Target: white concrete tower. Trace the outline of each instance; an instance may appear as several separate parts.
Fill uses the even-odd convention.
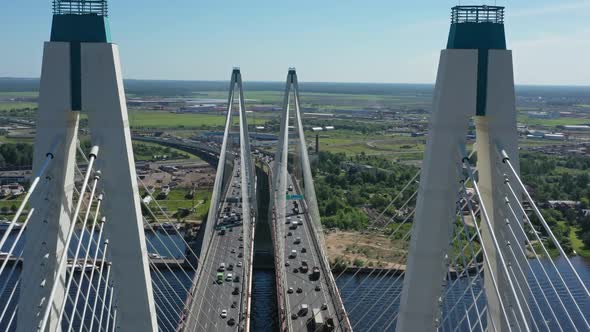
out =
[[[78,133],[78,123],[81,112],[86,112],[93,145],[101,147],[95,169],[102,170],[101,189],[104,193],[102,212],[109,220],[105,227],[105,232],[110,241],[109,251],[111,260],[118,319],[117,326],[120,331],[157,331],[157,323],[141,213],[128,118],[117,45],[111,43],[106,0],[83,1],[79,0],[55,0],[51,37],[51,41],[45,43],[42,69],[34,160],[34,169],[39,168],[54,141],[57,147],[53,152],[56,162],[50,174],[52,187],[48,194],[35,196],[31,203],[37,210],[27,229],[27,243],[25,248],[18,316],[18,331],[36,331],[41,318],[40,314],[48,304],[52,308],[47,326],[49,331],[59,330],[56,317],[64,299],[64,287],[65,270],[59,270],[57,261],[64,249],[65,234],[72,221],[72,203],[76,144]],[[61,285],[52,303],[39,303],[46,298],[56,279]]]
[[[425,155],[423,163],[410,249],[401,300],[397,331],[436,331],[440,305],[439,299],[446,271],[445,258],[451,238],[461,177],[461,151],[465,151],[466,136],[470,120],[475,116],[477,135],[477,151],[479,179],[483,202],[486,207],[500,245],[505,245],[509,237],[504,235],[503,197],[500,193],[503,179],[500,169],[502,160],[497,148],[506,150],[511,160],[518,162],[515,99],[511,51],[507,50],[503,22],[505,8],[494,6],[457,6],[452,8],[452,19],[447,48],[441,52]],[[514,300],[501,266],[498,252],[490,240],[490,230],[481,222],[483,242],[493,271],[485,270],[485,275],[494,274],[498,283],[500,292],[505,304],[510,305]],[[496,327],[505,331],[508,323],[502,318],[497,297],[489,278],[485,278],[485,288],[488,305],[488,327],[492,318]]]

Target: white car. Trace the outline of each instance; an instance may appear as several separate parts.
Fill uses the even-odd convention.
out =
[[[233,276],[232,273],[228,273],[226,277],[226,281],[231,282],[233,280]]]
[[[227,310],[225,309],[223,309],[220,314],[221,318],[226,318],[227,316]]]
[[[242,265],[243,265],[241,261],[240,260],[237,264],[237,267],[242,267]]]

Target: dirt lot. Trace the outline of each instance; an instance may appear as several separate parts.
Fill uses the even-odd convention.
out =
[[[151,186],[158,189],[166,185],[174,187],[192,188],[193,184],[200,188],[212,187],[215,179],[215,171],[210,165],[203,163],[198,163],[176,162],[170,161],[165,163],[161,162],[153,163],[149,163],[149,170],[142,170],[138,173],[144,177],[143,182],[147,186]],[[172,181],[176,185],[170,185]],[[173,166],[176,170],[172,170]]]
[[[330,261],[334,261],[338,257],[343,257],[347,260],[349,265],[353,265],[355,260],[362,260],[365,267],[373,267],[394,268],[402,269],[406,267],[398,264],[405,264],[405,256],[408,244],[407,242],[395,239],[391,239],[382,234],[374,233],[363,233],[350,231],[331,231],[325,235],[325,238]]]

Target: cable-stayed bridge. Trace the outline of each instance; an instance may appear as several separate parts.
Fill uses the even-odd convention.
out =
[[[587,285],[565,253],[520,176],[512,60],[504,35],[504,8],[493,6],[454,6],[447,49],[441,52],[428,140],[422,170],[409,181],[370,227],[390,237],[409,241],[396,268],[332,272],[325,245],[312,174],[296,72],[288,69],[277,150],[266,160],[271,187],[268,210],[274,253],[277,307],[275,320],[280,331],[474,331],[590,331],[590,295]],[[251,331],[254,241],[257,219],[257,178],[252,158],[241,72],[234,68],[230,81],[224,136],[219,150],[208,147],[200,149],[217,160],[217,171],[208,217],[195,234],[189,229],[179,229],[156,200],[142,212],[140,189],[153,194],[136,174],[117,44],[111,42],[106,1],[55,0],[51,40],[45,43],[31,187],[1,239],[0,288],[0,330],[15,331]],[[80,115],[86,114],[93,148],[85,151],[79,144]],[[478,139],[472,151],[467,151],[465,137],[469,122],[474,120]],[[388,283],[384,292],[362,286],[370,277]],[[402,220],[396,215],[378,223],[392,207],[395,211],[412,210]],[[565,263],[559,265],[547,258],[555,247]],[[162,255],[148,255],[148,249],[157,247]],[[350,293],[340,292],[354,282],[358,284]]]

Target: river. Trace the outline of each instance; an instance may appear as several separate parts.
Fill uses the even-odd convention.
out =
[[[395,323],[392,319],[397,311],[399,300],[393,301],[400,293],[403,280],[395,276],[375,275],[361,275],[345,274],[336,280],[346,308],[355,331],[394,331]],[[178,315],[193,275],[188,271],[163,269],[158,272],[152,272],[152,277],[156,286],[161,292],[156,292],[155,300],[159,309],[157,313],[160,326],[163,331],[174,331],[175,319],[170,318]],[[255,270],[253,280],[252,331],[269,331],[276,328],[276,303],[274,283],[274,272],[269,270]],[[167,245],[169,252],[153,232],[146,232],[148,243],[148,251],[158,253],[163,256],[172,256],[181,257],[184,247],[180,237],[161,238]],[[447,298],[452,304],[458,299],[472,304],[471,292],[463,292],[467,286],[467,278],[458,281],[459,284],[452,288]],[[572,257],[571,261],[590,288],[590,260],[579,257]],[[8,286],[0,296],[0,309],[6,303],[20,273],[20,267],[8,282]],[[557,258],[553,261],[564,274],[566,280],[576,285],[573,274],[568,273],[566,261],[562,258]],[[582,300],[584,313],[590,318],[590,302],[584,303],[584,296],[580,286],[572,288],[573,296]],[[557,299],[555,295],[550,289],[550,285],[544,277],[540,278],[542,287],[547,290],[549,303],[556,303]],[[443,327],[447,327],[462,319],[454,313],[443,323]],[[557,280],[555,274],[551,272],[550,263],[547,259],[542,261],[553,280]],[[542,274],[542,269],[538,263],[531,261],[533,272]],[[531,275],[532,292],[540,299],[540,289],[536,287]],[[565,289],[556,282],[557,288],[563,299],[568,299]],[[0,277],[0,288],[5,284],[9,267]],[[550,317],[549,308],[540,301],[540,305],[545,316]],[[560,321],[566,321],[565,313],[555,309]],[[565,304],[571,311],[575,310],[571,301],[564,300]],[[443,318],[450,307],[448,302],[443,304]],[[460,330],[468,330],[467,320],[463,320]],[[6,330],[6,318],[0,325],[1,332]],[[576,325],[581,326],[580,318],[572,315]],[[548,323],[551,328],[557,330],[557,325],[552,321]],[[22,249],[21,240],[16,248],[16,253]],[[477,321],[474,309],[471,322]],[[534,318],[540,321],[540,315],[534,313]],[[473,290],[477,293],[480,289],[476,286]],[[166,241],[174,241],[175,246]],[[463,302],[458,302],[461,307]]]

